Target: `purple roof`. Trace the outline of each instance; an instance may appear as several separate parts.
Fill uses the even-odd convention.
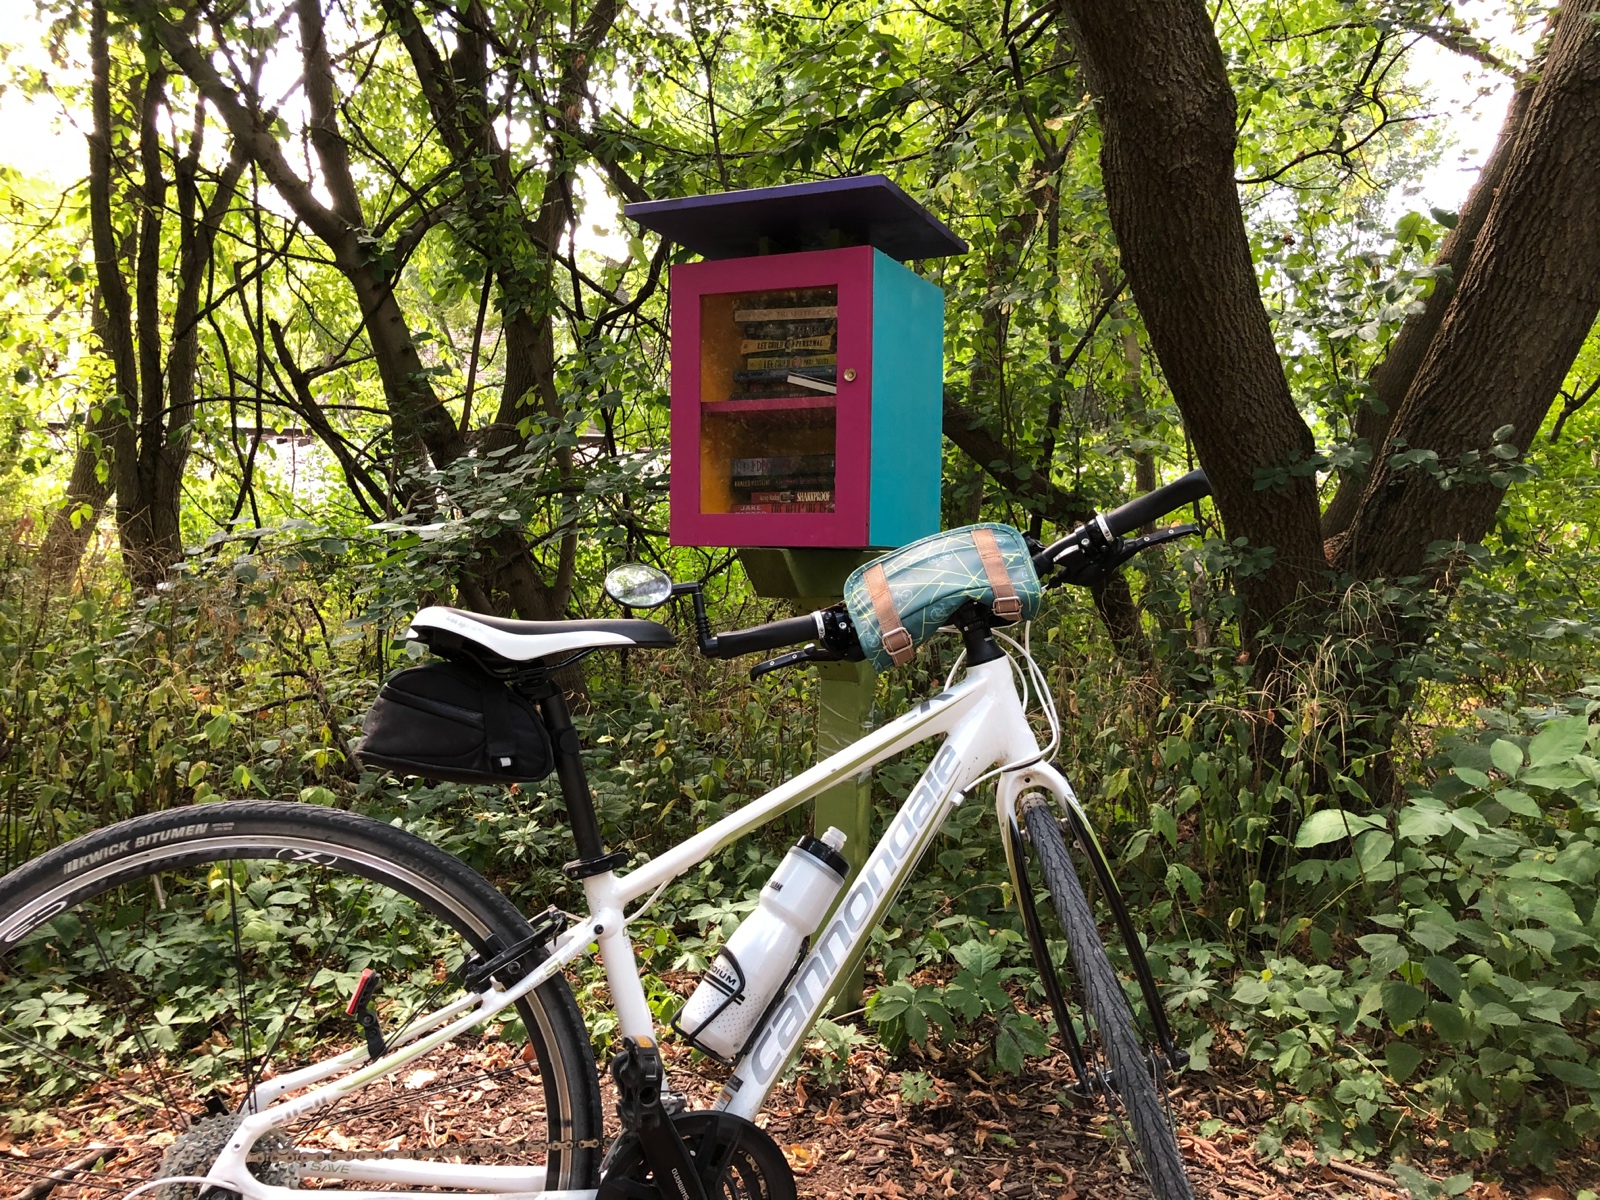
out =
[[[866,244],[900,261],[940,257],[967,252],[969,245],[886,176],[872,175],[630,204],[624,208],[625,216],[710,260]]]

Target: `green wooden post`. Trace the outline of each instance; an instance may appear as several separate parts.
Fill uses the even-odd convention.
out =
[[[817,663],[819,685],[818,756],[823,758],[850,745],[870,730],[877,675],[869,663]],[[848,835],[844,853],[851,867],[851,880],[861,868],[872,841],[870,772],[820,792],[815,801],[814,824],[819,833],[834,825]],[[851,1011],[861,1006],[864,986],[862,961],[855,960],[835,999],[834,1011]]]
[[[841,600],[844,582],[852,570],[878,555],[869,551],[813,549],[763,550],[740,550],[740,558],[759,596],[795,600],[800,608],[821,608]],[[816,663],[819,684],[818,757],[825,757],[857,741],[870,730],[877,675],[868,663]],[[844,850],[853,878],[862,865],[871,842],[871,776],[865,775],[839,784],[818,795],[815,802],[814,827],[819,835],[831,825],[840,829],[848,836]],[[859,959],[846,977],[835,1000],[834,1011],[849,1011],[861,1006],[864,974]]]

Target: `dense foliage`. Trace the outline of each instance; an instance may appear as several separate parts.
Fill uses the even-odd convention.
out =
[[[497,791],[409,784],[361,771],[349,751],[379,679],[407,659],[403,618],[435,599],[529,616],[602,615],[599,576],[626,556],[706,579],[719,626],[765,620],[782,606],[754,594],[734,555],[666,545],[666,270],[678,252],[624,227],[611,242],[610,201],[887,171],[972,243],[972,253],[919,268],[947,290],[945,520],[997,519],[1045,533],[1195,465],[1188,431],[1126,280],[1101,178],[1102,131],[1057,10],[785,3],[651,7],[290,3],[41,5],[48,54],[13,58],[10,83],[71,105],[100,146],[85,185],[56,190],[11,168],[0,174],[0,363],[5,542],[0,571],[2,865],[8,868],[87,829],[156,808],[252,794],[353,807],[422,831],[531,907],[574,903],[560,800],[543,787]],[[1476,468],[1502,499],[1482,543],[1436,545],[1428,568],[1448,585],[1344,577],[1316,622],[1251,623],[1249,583],[1271,565],[1272,549],[1228,536],[1208,505],[1204,545],[1139,560],[1128,591],[1057,597],[1032,632],[1067,721],[1061,757],[1115,854],[1195,1070],[1256,1070],[1280,1103],[1263,1148],[1306,1136],[1324,1153],[1553,1165],[1600,1132],[1600,862],[1597,493],[1599,341],[1590,334],[1532,442],[1499,433]],[[1362,432],[1375,366],[1453,273],[1437,259],[1459,215],[1415,210],[1408,190],[1441,150],[1406,61],[1421,36],[1513,74],[1532,66],[1479,39],[1452,8],[1228,5],[1215,24],[1241,114],[1236,162],[1254,266],[1294,404],[1316,438],[1313,456],[1259,467],[1249,485],[1271,495],[1311,478],[1324,502],[1382,452]],[[590,658],[581,723],[606,838],[644,858],[815,760],[812,683],[672,654]],[[1002,1073],[1042,1047],[1046,1025],[992,821],[977,801],[962,807],[876,941],[867,1009],[824,1026],[806,1061],[825,1085],[868,1032],[896,1051],[932,1043]],[[805,818],[799,813],[674,885],[641,928],[662,1014],[738,918]],[[878,716],[890,716],[939,687],[948,665],[936,647],[879,682]],[[880,811],[907,792],[916,762],[877,773]],[[1423,449],[1393,448],[1395,462],[1459,482]],[[135,517],[169,503],[176,537]]]

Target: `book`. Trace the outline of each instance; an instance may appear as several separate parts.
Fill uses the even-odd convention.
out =
[[[764,400],[787,399],[804,399],[815,400],[819,398],[826,398],[827,393],[812,389],[801,389],[786,385],[776,390],[744,390],[731,393],[726,399],[731,400]]]
[[[750,503],[826,503],[831,505],[834,497],[831,489],[772,491],[752,490],[748,498]]]
[[[806,502],[802,503],[736,503],[731,506],[730,512],[737,513],[821,513],[834,511],[833,503]]]
[[[785,371],[800,368],[831,367],[836,365],[837,356],[833,354],[815,354],[811,355],[753,355],[746,357],[745,370],[785,369]]]
[[[825,351],[832,350],[834,346],[834,337],[830,332],[811,336],[779,336],[756,338],[747,338],[741,341],[740,354],[748,355],[778,351]]]
[[[733,319],[736,323],[743,324],[759,322],[836,319],[838,315],[837,304],[786,308],[757,308],[734,310]]]
[[[736,370],[732,372],[733,381],[740,383],[769,382],[790,382],[789,375],[795,374],[820,381],[830,381],[836,378],[837,371],[835,366],[818,366],[799,369],[788,366],[769,368]]]
[[[787,484],[780,487],[765,479],[732,480],[733,490],[736,494],[734,499],[740,502],[765,503],[792,503],[796,502],[817,503],[833,503],[831,499],[824,501],[790,501],[750,500],[751,496],[758,492],[769,495],[781,492],[807,492],[830,491],[833,480],[829,479],[820,480],[816,479],[808,480],[799,485]]]
[[[830,347],[837,334],[838,321],[823,319],[815,320],[752,322],[745,323],[741,331],[741,340],[764,340],[768,341],[828,337]]]
[[[737,458],[730,460],[730,473],[733,478],[789,475],[824,475],[831,477],[835,470],[835,456],[831,454],[809,454],[803,455],[768,456]]]

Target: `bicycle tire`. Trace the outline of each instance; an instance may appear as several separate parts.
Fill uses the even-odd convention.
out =
[[[2,1106],[33,1105],[32,1120],[71,1122],[83,1095],[119,1113],[137,1109],[137,1131],[115,1165],[154,1176],[152,1153],[212,1113],[239,1111],[263,1081],[279,1075],[278,1056],[297,1065],[362,1045],[363,1035],[343,1009],[358,964],[389,967],[382,1000],[388,1020],[412,1019],[464,993],[457,969],[467,955],[511,947],[533,933],[515,906],[472,869],[421,838],[368,817],[313,805],[243,801],[167,810],[119,823],[58,847],[0,880],[0,1062],[16,1080]],[[509,1025],[522,1049],[484,1035],[434,1052],[443,1069],[428,1079],[387,1077],[307,1122],[340,1120],[374,1141],[388,1111],[440,1094],[499,1093],[509,1110],[524,1114],[520,1137],[501,1137],[505,1160],[535,1166],[542,1150],[549,1190],[592,1189],[598,1184],[603,1126],[598,1081],[585,1024],[567,983],[559,974],[514,1006],[522,1028]],[[76,1001],[54,1026],[46,1023],[53,987]],[[286,941],[266,918],[250,924],[267,907],[293,918]],[[285,962],[309,979],[286,984],[277,973]],[[253,995],[278,1007],[259,1016],[248,1002]],[[337,926],[317,905],[330,901],[341,907]],[[159,1008],[186,1000],[195,1015]],[[301,1129],[312,1142],[327,1134]],[[232,1076],[215,1078],[232,1061]]]
[[[1031,804],[1023,799],[1022,816],[1067,942],[1073,968],[1111,1073],[1113,1087],[1130,1124],[1133,1144],[1156,1200],[1193,1200],[1193,1193],[1168,1115],[1155,1085],[1150,1062],[1134,1024],[1132,1011],[1122,985],[1106,954],[1086,895],[1075,870],[1059,821],[1043,799]],[[1041,970],[1054,970],[1049,962],[1039,964]]]

